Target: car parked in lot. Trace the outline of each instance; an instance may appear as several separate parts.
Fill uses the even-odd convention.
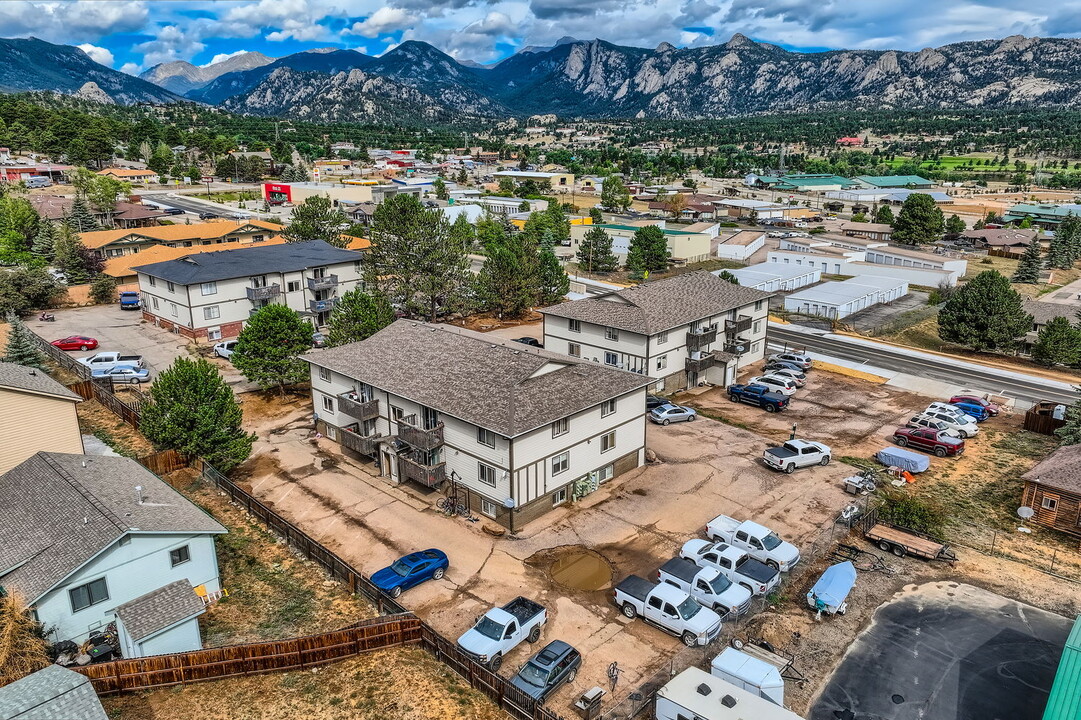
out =
[[[150,371],[146,368],[133,365],[119,365],[111,368],[98,368],[92,369],[91,373],[92,379],[110,380],[114,383],[137,384],[150,381]]]
[[[982,405],[966,403],[967,402],[960,402],[947,404],[943,403],[933,403],[934,405],[943,404],[955,408],[979,422],[983,422],[992,416],[988,409]]]
[[[98,341],[94,338],[86,336],[69,336],[69,337],[52,341],[52,345],[66,351],[72,351],[76,350],[85,351],[98,348]]]
[[[443,551],[436,549],[430,549],[409,554],[397,560],[389,566],[374,573],[371,577],[371,582],[382,591],[395,598],[399,597],[403,591],[428,580],[440,580],[449,566],[449,560]]]
[[[676,557],[670,560],[660,567],[657,573],[657,582],[666,583],[688,593],[700,604],[717,612],[722,618],[738,616],[750,608],[751,592],[743,586],[735,584],[715,568],[701,567],[688,559]]]
[[[798,387],[793,379],[772,375],[754,376],[748,381],[752,384],[765,385],[772,391],[788,396],[794,395],[797,391]]]
[[[801,556],[799,550],[793,545],[781,539],[777,533],[764,526],[749,520],[741,521],[723,514],[706,523],[705,533],[710,540],[723,542],[746,551],[754,558],[782,572],[788,572],[800,562]]]
[[[922,414],[942,421],[952,428],[957,430],[961,437],[966,438],[976,435],[979,431],[977,420],[959,408],[950,405],[939,403],[931,403]]]
[[[780,581],[780,571],[753,558],[745,551],[723,542],[711,542],[699,539],[693,539],[685,542],[681,549],[680,556],[689,560],[702,567],[713,567],[717,569],[730,580],[750,590],[753,595],[763,595],[777,586]]]
[[[494,672],[501,667],[503,657],[523,641],[535,643],[540,639],[541,631],[547,620],[547,612],[543,606],[523,596],[519,596],[502,607],[491,608],[475,622],[473,626],[458,638],[457,645],[462,651]]]
[[[945,422],[932,418],[926,416],[921,413],[907,420],[906,427],[915,428],[924,428],[942,432],[952,437],[959,438],[960,434],[958,431],[948,426]]]
[[[992,403],[978,395],[968,394],[953,395],[948,402],[959,406],[966,404],[981,406],[991,417],[997,416],[1002,409],[996,404]]]
[[[108,352],[99,352],[92,356],[78,359],[77,362],[89,368],[93,371],[98,370],[106,370],[121,366],[141,367],[145,364],[141,355],[133,355],[106,351]]]
[[[654,395],[646,395],[646,407],[647,411],[663,405],[669,404],[669,400],[665,398]]]
[[[811,369],[813,365],[812,359],[804,353],[787,352],[770,355],[767,362],[782,362],[791,363],[801,370],[805,371]]]
[[[817,465],[827,466],[831,460],[831,450],[829,446],[817,442],[796,439],[785,442],[783,445],[766,449],[763,454],[763,459],[767,466],[790,474],[799,468]]]
[[[965,446],[965,440],[949,436],[943,431],[924,428],[905,428],[896,428],[894,433],[895,443],[901,447],[910,447],[932,453],[939,457],[954,456],[962,454]]]
[[[238,340],[229,340],[217,343],[213,347],[213,353],[217,356],[222,358],[229,359],[233,354],[238,343]]]
[[[667,425],[673,422],[690,421],[694,421],[697,415],[696,411],[692,408],[670,404],[666,404],[654,408],[649,412],[649,417],[652,422],[663,425]]]
[[[540,702],[544,702],[548,696],[565,683],[573,683],[582,661],[582,655],[574,648],[562,640],[554,640],[528,660],[511,680],[511,684],[522,692]]]
[[[783,394],[774,392],[768,387],[764,385],[752,385],[732,384],[725,390],[731,402],[742,402],[759,406],[769,412],[777,412],[785,409],[789,404],[789,398]]]
[[[141,307],[141,301],[139,293],[134,291],[124,291],[119,293],[119,303],[122,310],[139,310]]]
[[[802,388],[806,382],[806,374],[798,370],[782,367],[777,367],[773,369],[765,369],[764,374],[766,375],[789,379],[796,383],[797,388]]]
[[[781,369],[786,369],[801,373],[804,373],[803,369],[796,364],[783,361],[768,361],[763,368],[763,374],[771,374],[775,371]]]
[[[670,584],[664,583],[654,584],[636,575],[629,575],[613,589],[613,602],[629,620],[640,616],[644,621],[680,638],[689,647],[709,644],[720,634],[721,618],[716,612],[702,606],[686,592]]]
[[[531,337],[521,337],[513,340],[513,341],[529,346],[533,347],[542,348],[543,344],[535,338]]]
[[[322,348],[326,346],[327,342],[327,338],[325,334],[317,331],[312,334],[312,346],[316,348]]]

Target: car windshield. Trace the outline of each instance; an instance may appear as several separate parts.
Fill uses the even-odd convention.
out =
[[[783,542],[776,534],[772,532],[762,538],[763,547],[767,550],[772,550],[778,547]]]
[[[684,620],[689,619],[696,615],[701,608],[695,600],[688,596],[678,607],[678,613]]]
[[[542,688],[546,686],[548,678],[548,671],[529,661],[519,672],[519,677],[529,684],[538,687]]]
[[[722,575],[718,575],[715,579],[709,582],[709,584],[714,594],[720,594],[726,591],[732,584],[729,579]]]
[[[409,574],[410,568],[400,560],[392,564],[391,569],[394,572],[398,575],[404,577]]]
[[[476,624],[475,628],[478,632],[487,637],[494,640],[501,640],[503,634],[504,626],[494,621],[487,617],[482,617],[480,621]]]

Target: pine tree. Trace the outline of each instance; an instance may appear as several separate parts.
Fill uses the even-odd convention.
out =
[[[569,279],[555,254],[550,246],[543,248],[540,253],[537,268],[537,276],[538,304],[542,306],[551,305],[563,299],[569,291]]]
[[[882,204],[884,205],[879,206],[874,215],[874,222],[881,224],[892,225],[895,219],[894,215],[891,209],[888,205]]]
[[[1033,239],[1026,249],[1020,260],[1017,268],[1012,278],[1013,283],[1034,284],[1039,283],[1043,264],[1043,260],[1041,256],[1041,249],[1038,239]]]
[[[931,196],[923,193],[913,193],[907,197],[893,226],[892,240],[899,243],[915,245],[933,242],[940,237],[944,229],[944,219],[942,211],[936,204]]]
[[[460,246],[468,253],[473,252],[476,241],[476,228],[469,222],[464,213],[457,215],[455,220],[451,225],[449,231],[449,238],[452,243]]]
[[[1024,312],[1021,296],[1011,288],[1008,279],[996,271],[990,270],[981,273],[956,291],[944,304],[938,316],[939,335],[943,340],[979,350],[1007,351],[1016,347],[1019,338],[1032,326],[1032,316]]]
[[[173,449],[190,456],[201,457],[222,472],[228,472],[247,458],[250,454],[255,435],[243,432],[241,407],[234,394],[215,366],[205,359],[191,359],[180,357],[168,368],[160,373],[149,389],[150,400],[143,409],[139,430],[159,449]]]
[[[1039,331],[1036,343],[1033,346],[1031,353],[1033,360],[1038,363],[1050,366],[1057,365],[1073,366],[1081,362],[1081,329],[1074,328],[1066,317],[1056,317],[1051,320]]]
[[[1081,444],[1081,396],[1076,401],[1067,408],[1065,415],[1065,425],[1055,430],[1056,437],[1057,435],[1061,445],[1076,445]],[[1077,391],[1081,394],[1081,386],[1074,386]]]
[[[52,262],[55,250],[54,246],[57,232],[53,223],[47,220],[43,220],[40,224],[32,246],[32,253],[37,257],[47,262]]]
[[[312,196],[303,203],[293,209],[292,221],[283,234],[287,242],[306,242],[316,240],[322,240],[337,247],[345,247],[349,242],[341,236],[349,220],[342,211],[332,206],[331,200],[324,196]]]
[[[327,337],[329,346],[333,347],[364,340],[395,321],[395,310],[383,294],[366,292],[358,287],[342,295],[332,311],[328,321]]]
[[[85,200],[81,197],[76,197],[73,203],[70,215],[66,218],[65,222],[76,232],[86,232],[95,230],[99,227]]]
[[[503,240],[492,245],[476,281],[476,292],[484,310],[496,313],[499,318],[510,317],[521,317],[537,300],[538,255],[531,243],[521,232],[503,236]]]
[[[86,247],[80,240],[70,226],[62,225],[59,231],[54,246],[54,265],[63,272],[69,284],[79,284],[88,282],[102,271],[103,261],[96,252]]]
[[[1069,269],[1073,267],[1074,263],[1081,259],[1081,217],[1076,216],[1071,213],[1061,222],[1050,242],[1046,261],[1049,268]]]
[[[598,225],[603,223],[603,215],[600,209],[594,207],[589,209],[589,213],[591,220],[592,224]]]
[[[3,361],[45,371],[46,357],[39,349],[30,332],[20,318],[10,312],[7,316],[8,328],[8,337]]]
[[[629,246],[626,264],[628,270],[639,273],[646,273],[667,270],[670,259],[670,254],[666,238],[662,229],[655,225],[651,225],[637,229],[632,237]]]
[[[264,389],[277,388],[283,397],[286,386],[295,384],[308,378],[308,365],[297,357],[311,348],[312,327],[293,310],[285,305],[274,303],[260,309],[252,315],[238,337],[238,342],[230,359],[232,363],[248,380],[257,384]]]
[[[719,278],[735,285],[740,285],[738,278],[732,273],[729,270],[725,269],[716,274]]]
[[[437,177],[433,182],[432,189],[436,197],[439,199],[445,200],[449,198],[449,192],[443,179]]]
[[[945,230],[947,234],[956,235],[964,232],[966,228],[965,222],[955,214],[952,214],[947,220],[945,224]]]
[[[612,239],[602,227],[594,226],[587,231],[577,253],[577,258],[580,266],[588,272],[612,272],[618,268],[618,259],[612,252]]]

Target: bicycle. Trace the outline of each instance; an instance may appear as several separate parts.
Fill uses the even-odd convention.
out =
[[[469,511],[468,506],[463,503],[458,495],[440,497],[436,502],[436,507],[448,516],[456,515],[469,516]]]

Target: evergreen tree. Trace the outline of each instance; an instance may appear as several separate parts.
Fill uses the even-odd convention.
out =
[[[732,273],[726,269],[720,271],[717,275],[719,278],[735,285],[740,285],[738,278]]]
[[[1074,328],[1066,317],[1056,317],[1051,320],[1039,331],[1036,343],[1033,346],[1031,353],[1033,360],[1038,363],[1050,366],[1057,365],[1073,366],[1081,362],[1081,329]]]
[[[912,193],[905,201],[893,227],[892,238],[895,242],[914,245],[934,242],[941,236],[945,226],[943,214],[930,195],[919,193]]]
[[[538,292],[537,305],[544,306],[556,303],[563,299],[569,291],[569,279],[567,275],[553,251],[551,246],[546,246],[541,251],[538,259],[536,284]]]
[[[433,191],[438,199],[445,200],[449,199],[449,192],[443,179],[437,177],[432,184]]]
[[[0,273],[0,312],[6,314],[10,312],[24,314],[36,308],[48,308],[64,293],[63,287],[42,267],[37,268],[19,268]]]
[[[477,241],[486,255],[494,245],[502,242],[509,231],[504,222],[489,215],[484,215],[478,221],[476,227],[476,233]]]
[[[947,220],[945,224],[945,230],[947,234],[956,235],[964,232],[966,228],[965,222],[955,214],[952,214]]]
[[[881,224],[892,225],[895,219],[892,209],[887,205],[884,204],[879,206],[874,215],[874,222]]]
[[[456,177],[456,183],[459,185],[464,187],[468,182],[468,175],[466,170],[463,166],[459,171]]]
[[[143,409],[139,430],[160,450],[173,449],[190,456],[201,457],[223,472],[228,472],[246,459],[250,454],[255,435],[243,432],[241,407],[232,390],[222,377],[215,366],[205,359],[191,359],[180,357],[168,368],[160,373],[149,389],[150,399]]]
[[[238,342],[230,359],[232,363],[249,381],[254,382],[264,389],[275,388],[284,396],[285,387],[308,379],[308,365],[297,357],[311,348],[312,328],[310,324],[301,319],[295,311],[285,305],[274,303],[262,308],[252,315],[238,337]]]
[[[476,229],[469,221],[463,212],[457,216],[454,222],[450,225],[449,234],[450,242],[460,246],[468,253],[473,252],[476,241]]]
[[[109,275],[99,274],[92,281],[89,295],[94,302],[101,304],[111,303],[117,299],[117,285],[115,279]]]
[[[618,268],[618,259],[612,252],[612,240],[602,227],[594,226],[587,231],[577,253],[577,258],[580,266],[588,272],[612,272]]]
[[[538,255],[535,247],[522,232],[503,236],[502,240],[493,244],[476,280],[476,294],[483,308],[497,314],[498,318],[511,317],[521,317],[538,299]]]
[[[549,202],[548,208],[543,212],[552,233],[554,242],[561,242],[569,238],[570,234],[570,222],[566,215],[563,206],[557,202]]]
[[[1081,444],[1081,396],[1076,401],[1067,408],[1065,415],[1065,424],[1054,431],[1058,437],[1061,445],[1074,445]],[[1081,391],[1081,386],[1074,386],[1080,393]]]
[[[1032,226],[1032,220],[1030,216],[1025,216],[1020,222],[1017,227],[1021,229],[1030,229]]]
[[[1019,338],[1032,326],[1032,316],[1024,312],[1021,296],[1010,287],[1009,280],[994,269],[981,273],[952,294],[944,304],[938,316],[939,335],[943,340],[979,350],[1009,351],[1016,347]]]
[[[75,232],[86,232],[95,230],[99,227],[85,200],[81,196],[77,196],[73,203],[70,215],[65,220],[66,224],[70,226]]]
[[[54,224],[47,220],[42,220],[39,225],[37,234],[34,239],[31,251],[38,258],[46,262],[52,262],[55,251],[55,241],[57,232]]]
[[[396,316],[394,309],[386,297],[378,293],[368,293],[358,287],[341,296],[331,313],[328,322],[327,338],[329,347],[338,346],[366,339],[385,327],[394,322]]]
[[[1013,283],[1036,284],[1040,282],[1041,271],[1043,267],[1043,261],[1041,255],[1041,249],[1038,239],[1034,239],[1026,248],[1020,260],[1018,266],[1012,278]]]
[[[857,223],[866,223],[869,221],[867,216],[864,212],[854,213],[851,219],[852,222]]]
[[[3,361],[45,371],[46,357],[38,347],[31,334],[22,321],[13,313],[9,313],[7,317],[8,327],[8,337]]]
[[[610,175],[603,180],[600,202],[604,209],[614,212],[622,212],[631,206],[631,197],[624,184],[618,176]]]
[[[1071,269],[1076,261],[1081,258],[1081,217],[1076,216],[1071,213],[1060,223],[1054,235],[1050,240],[1046,259],[1047,268]]]
[[[287,242],[306,242],[316,240],[322,240],[337,247],[345,247],[349,242],[341,236],[349,220],[341,210],[333,206],[328,196],[312,196],[303,203],[293,209],[292,220],[283,233]]]
[[[654,225],[649,225],[636,230],[629,244],[626,266],[631,272],[644,273],[662,271],[668,268],[670,257],[667,240],[662,229]]]
[[[594,207],[589,209],[589,213],[591,220],[592,224],[598,225],[603,223],[603,214],[599,208]]]
[[[54,246],[54,265],[63,272],[69,285],[86,283],[101,272],[104,262],[96,252],[86,247],[71,228],[64,224],[59,231]]]

